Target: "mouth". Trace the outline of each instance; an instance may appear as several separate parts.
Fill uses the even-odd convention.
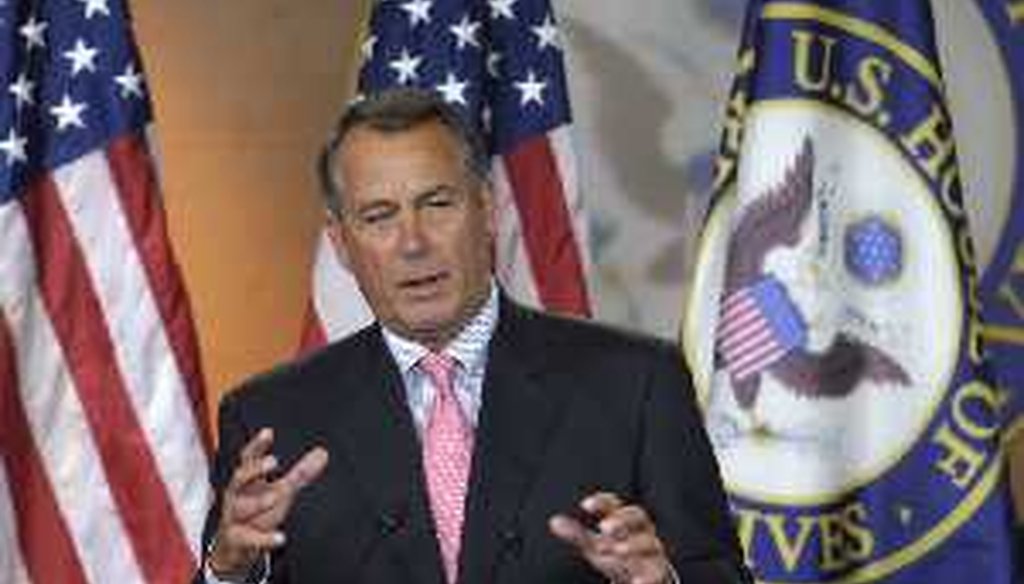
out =
[[[427,275],[403,279],[398,282],[399,289],[405,292],[415,295],[431,294],[437,291],[440,286],[449,279],[450,275],[445,270]]]

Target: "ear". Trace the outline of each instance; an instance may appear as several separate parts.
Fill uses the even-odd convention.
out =
[[[326,231],[335,253],[337,259],[346,269],[350,269],[350,259],[347,246],[345,239],[344,228],[341,219],[331,212],[327,210],[326,215]]]

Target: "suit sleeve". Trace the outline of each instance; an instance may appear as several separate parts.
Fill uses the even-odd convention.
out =
[[[637,473],[641,502],[654,520],[658,533],[683,584],[717,584],[753,582],[743,563],[717,466],[696,401],[690,377],[677,351],[665,349],[653,360],[645,393],[640,452]]]

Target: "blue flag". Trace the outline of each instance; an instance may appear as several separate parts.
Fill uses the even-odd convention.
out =
[[[984,343],[977,265],[963,197],[952,124],[937,55],[930,4],[925,0],[822,0],[815,2],[753,0],[750,4],[716,170],[716,192],[706,224],[684,331],[685,349],[705,401],[708,426],[734,506],[740,537],[757,578],[765,582],[1012,582],[1011,506],[1001,438],[1013,407],[1010,391],[995,381]]]
[[[995,225],[984,225],[995,243],[991,258],[982,273],[981,286],[985,320],[985,337],[992,355],[997,377],[1002,385],[1013,389],[1014,412],[1024,411],[1024,156],[1020,155],[1021,141],[1024,137],[1024,0],[975,0],[995,38],[1004,60],[1013,103],[1015,118],[1006,122],[1015,125],[1011,133],[1017,137],[1016,168],[1012,169],[1013,190],[998,205],[1007,211],[999,214]],[[1011,431],[1019,431],[1024,425],[1018,421],[1012,426]]]

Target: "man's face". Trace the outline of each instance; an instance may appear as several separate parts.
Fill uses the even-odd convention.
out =
[[[343,186],[341,218],[331,222],[330,231],[338,256],[352,271],[378,320],[394,331],[433,348],[439,348],[454,337],[486,299],[491,271],[491,247],[494,230],[491,196],[484,184],[471,176],[465,166],[463,152],[448,128],[433,120],[401,132],[385,133],[365,127],[354,128],[344,139],[332,170]]]

